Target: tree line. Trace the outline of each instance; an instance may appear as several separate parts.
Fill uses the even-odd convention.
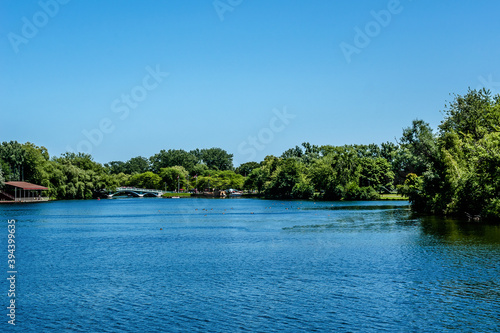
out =
[[[259,162],[248,162],[234,168],[233,155],[220,148],[186,150],[178,149],[162,150],[149,158],[138,156],[126,161],[113,161],[103,164],[95,162],[91,155],[79,153],[65,153],[58,157],[50,157],[46,148],[29,143],[21,144],[15,141],[3,142],[0,146],[0,186],[7,180],[24,180],[48,187],[50,196],[55,199],[87,199],[99,196],[120,186],[132,186],[157,189],[176,190],[178,185],[184,189],[224,189],[231,188],[251,191],[262,197],[285,199],[348,200],[377,200],[381,193],[397,192],[408,197],[415,211],[437,214],[468,216],[474,219],[498,219],[500,215],[500,97],[484,90],[469,90],[464,96],[456,95],[444,112],[445,116],[436,133],[424,120],[415,120],[410,127],[404,129],[400,139],[380,144],[331,146],[306,143],[287,150],[279,156],[268,156]]]

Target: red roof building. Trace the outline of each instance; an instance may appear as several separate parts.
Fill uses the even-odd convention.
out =
[[[49,188],[34,184],[22,181],[8,181],[10,182],[5,182],[5,184],[25,190],[41,190],[41,191],[45,190],[49,190]]]
[[[6,203],[11,202],[33,202],[48,201],[48,197],[42,197],[42,191],[46,191],[50,189],[49,188],[42,186],[22,181],[10,181],[5,183],[6,187],[5,187],[4,191],[0,190],[0,203],[2,202]]]

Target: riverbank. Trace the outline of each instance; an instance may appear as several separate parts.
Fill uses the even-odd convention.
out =
[[[176,198],[174,197],[183,198],[187,198],[191,197],[191,193],[164,193],[162,196],[162,198]]]
[[[408,198],[400,195],[398,194],[383,194],[380,196],[380,200],[386,200],[390,201],[393,200],[404,201],[408,201]]]

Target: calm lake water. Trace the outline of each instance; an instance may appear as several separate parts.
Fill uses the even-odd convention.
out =
[[[252,199],[125,199],[66,201],[26,205],[0,205],[3,230],[0,234],[4,276],[7,277],[7,219],[16,219],[16,327],[7,324],[8,280],[1,279],[2,309],[0,331],[39,332],[272,332],[326,331],[347,332],[393,331],[398,332],[500,332],[500,226],[470,224],[451,220],[412,217],[407,202],[325,202],[275,201]]]

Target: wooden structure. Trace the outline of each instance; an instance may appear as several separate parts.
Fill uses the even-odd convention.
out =
[[[5,183],[5,187],[3,191],[0,191],[0,202],[19,202],[23,203],[28,202],[39,202],[48,201],[50,198],[42,196],[43,192],[49,190],[49,188],[42,186],[21,181],[10,181]]]

